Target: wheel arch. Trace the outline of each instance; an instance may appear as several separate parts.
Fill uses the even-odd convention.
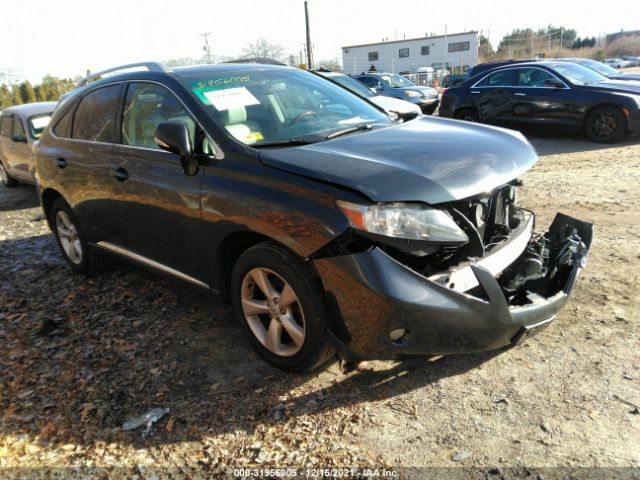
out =
[[[53,204],[57,198],[65,198],[58,191],[52,188],[47,188],[42,191],[41,197],[41,202],[42,206],[45,216],[47,222],[50,228],[52,227],[50,215]]]
[[[619,110],[622,114],[625,121],[625,132],[628,127],[628,123],[627,114],[625,114],[624,110],[626,107],[620,105],[613,102],[601,102],[603,103],[598,103],[588,108],[585,112],[583,119],[583,129],[585,129],[587,125],[587,120],[590,115],[594,111],[599,108],[606,107],[610,107]]]

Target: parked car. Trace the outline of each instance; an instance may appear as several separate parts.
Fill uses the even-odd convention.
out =
[[[500,67],[490,70],[446,91],[440,109],[441,116],[501,125],[517,128],[535,125],[550,129],[564,128],[583,131],[593,140],[599,142],[617,142],[627,133],[640,131],[640,83],[611,80],[591,69],[572,62],[562,61],[541,61]]]
[[[373,103],[384,110],[391,115],[400,118],[405,121],[415,118],[422,113],[420,108],[415,104],[396,98],[385,96],[375,94],[361,82],[347,75],[337,72],[317,70],[318,74],[335,82],[345,88]]]
[[[423,86],[419,86],[404,77],[397,74],[391,73],[370,72],[352,76],[374,91],[378,95],[386,96],[401,99],[415,104],[419,106],[424,114],[431,114],[437,109],[439,102],[439,96],[436,90],[430,87]]]
[[[56,102],[40,102],[10,107],[3,110],[0,116],[0,179],[6,187],[15,187],[19,181],[32,184],[37,183],[34,176],[35,160],[33,154],[33,145],[41,136],[56,106]]]
[[[640,66],[640,56],[624,56],[623,59],[629,63],[629,67],[635,67]]]
[[[640,73],[622,72],[604,63],[592,59],[582,58],[559,58],[555,61],[565,61],[577,63],[590,68],[612,80],[623,80],[640,81]]]
[[[610,66],[614,68],[626,68],[630,66],[629,62],[626,61],[620,58],[611,58],[609,59],[603,60],[605,64]]]
[[[395,122],[369,102],[306,70],[280,66],[229,64],[184,67],[171,70],[148,62],[145,71],[116,74],[117,69],[94,74],[101,79],[83,84],[59,105],[37,148],[39,191],[44,213],[70,268],[79,273],[97,272],[109,253],[228,299],[250,343],[263,358],[282,369],[300,371],[319,365],[335,352],[349,365],[364,358],[393,358],[405,354],[439,354],[473,352],[515,344],[546,327],[566,301],[586,258],[591,240],[591,225],[559,214],[544,236],[533,235],[534,213],[517,205],[513,180],[537,163],[534,148],[518,132],[426,116],[404,123]]]

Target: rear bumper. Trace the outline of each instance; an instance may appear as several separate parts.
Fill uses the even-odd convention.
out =
[[[315,261],[328,297],[328,305],[335,320],[332,330],[349,348],[363,358],[394,358],[402,355],[470,353],[495,349],[516,343],[546,327],[565,303],[580,272],[585,265],[592,234],[591,225],[559,214],[549,230],[550,234],[561,232],[566,225],[574,228],[581,240],[579,249],[573,258],[562,285],[546,297],[534,292],[527,292],[528,303],[524,305],[509,305],[495,274],[478,264],[468,265],[485,295],[483,299],[464,292],[459,292],[425,277],[407,267],[377,248],[360,253]],[[400,340],[392,341],[389,333],[402,328],[407,332]]]

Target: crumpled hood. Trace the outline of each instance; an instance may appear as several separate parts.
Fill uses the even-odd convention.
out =
[[[521,134],[514,131],[443,118],[425,116],[406,123],[362,133],[355,133],[331,140],[300,147],[265,149],[259,151],[261,161],[268,166],[356,190],[375,202],[417,201],[435,204],[465,198],[491,190],[514,179],[532,167],[537,161],[536,151]]]

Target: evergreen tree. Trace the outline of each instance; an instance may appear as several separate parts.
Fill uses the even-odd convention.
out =
[[[15,84],[11,87],[12,104],[15,105],[19,105],[23,103],[22,101],[22,97],[19,85]]]
[[[23,104],[32,103],[36,102],[36,97],[34,89],[31,83],[27,79],[21,83],[19,88]]]
[[[0,85],[0,109],[3,109],[8,107],[12,105],[12,99],[11,92],[8,87],[4,84]]]

